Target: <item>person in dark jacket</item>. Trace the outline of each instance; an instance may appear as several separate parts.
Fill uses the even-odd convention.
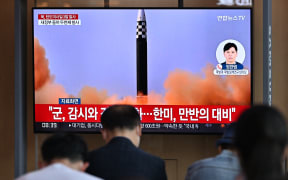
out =
[[[166,180],[165,163],[161,158],[151,155],[138,148],[140,143],[141,132],[140,117],[138,111],[133,106],[127,105],[114,105],[107,108],[103,113],[101,117],[101,122],[103,126],[101,133],[106,145],[98,149],[91,152],[88,159],[90,165],[87,170],[87,172],[98,177],[100,177],[106,180],[144,180]]]
[[[241,165],[243,170],[242,176],[237,179],[254,180],[278,180],[287,179],[284,175],[283,167],[285,146],[287,146],[287,134],[286,121],[284,117],[276,108],[263,105],[258,105],[252,107],[241,114],[238,120],[235,132],[235,144],[238,151],[239,156]]]

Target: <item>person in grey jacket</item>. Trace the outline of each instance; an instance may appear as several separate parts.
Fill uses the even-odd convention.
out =
[[[206,180],[210,179],[217,180],[234,180],[240,173],[240,164],[238,158],[236,154],[236,150],[234,147],[234,133],[236,124],[233,123],[226,127],[223,137],[217,141],[217,146],[220,154],[214,157],[201,160],[194,163],[188,168],[185,180]]]

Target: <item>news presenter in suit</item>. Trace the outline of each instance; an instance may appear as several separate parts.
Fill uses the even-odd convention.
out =
[[[88,173],[102,178],[106,180],[167,180],[164,161],[158,157],[149,154],[138,148],[140,143],[141,132],[140,117],[137,111],[133,106],[127,105],[114,105],[107,108],[103,113],[101,117],[101,122],[103,126],[101,133],[106,145],[98,149],[91,152],[88,159],[90,165],[87,170]]]

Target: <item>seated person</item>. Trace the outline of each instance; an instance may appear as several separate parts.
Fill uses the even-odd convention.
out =
[[[80,171],[85,171],[89,164],[86,162],[84,162],[87,154],[87,148],[86,144],[81,137],[74,135],[62,135],[58,134],[52,136],[45,140],[43,144],[41,149],[42,153],[42,157],[44,161],[42,169],[31,172],[18,178],[17,180],[69,180],[101,180],[98,178]]]
[[[236,128],[235,133],[235,145],[237,149],[243,171],[242,176],[237,177],[237,180],[276,180],[285,179],[283,169],[282,164],[284,161],[284,151],[288,141],[287,135],[286,122],[284,117],[279,111],[272,107],[262,105],[258,105],[250,108],[240,115]]]
[[[201,160],[198,161],[194,163],[189,167],[187,171],[186,180],[234,180],[236,176],[240,173],[240,164],[237,157],[234,146],[234,137],[235,123],[230,124],[225,130],[223,137],[217,141],[217,146],[220,153],[220,154],[214,157]]]
[[[133,106],[127,105],[114,105],[107,108],[103,113],[101,117],[101,122],[103,126],[101,133],[106,144],[105,146],[91,152],[88,158],[90,165],[87,171],[89,173],[105,179],[106,180],[121,180],[119,179],[128,180],[167,180],[164,161],[158,157],[148,154],[137,147],[139,147],[141,132],[140,117],[137,111]]]
[[[223,52],[224,50],[224,56],[226,60],[224,63],[221,63],[222,69],[225,70],[236,70],[243,69],[243,65],[241,63],[237,62],[236,61],[236,60],[238,53],[237,54],[238,49],[236,45],[237,44],[231,43],[227,43],[224,47]]]

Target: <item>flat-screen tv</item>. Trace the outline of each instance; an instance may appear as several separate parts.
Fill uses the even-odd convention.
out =
[[[143,132],[160,133],[220,133],[226,125],[232,123],[242,111],[251,105],[252,93],[251,78],[252,74],[251,21],[251,9],[134,9],[128,8],[106,9],[102,8],[84,9],[52,9],[34,8],[33,13],[33,33],[34,105],[34,132],[98,132],[102,128],[101,121],[101,113],[109,106],[115,104],[130,104],[135,106],[140,113]]]

